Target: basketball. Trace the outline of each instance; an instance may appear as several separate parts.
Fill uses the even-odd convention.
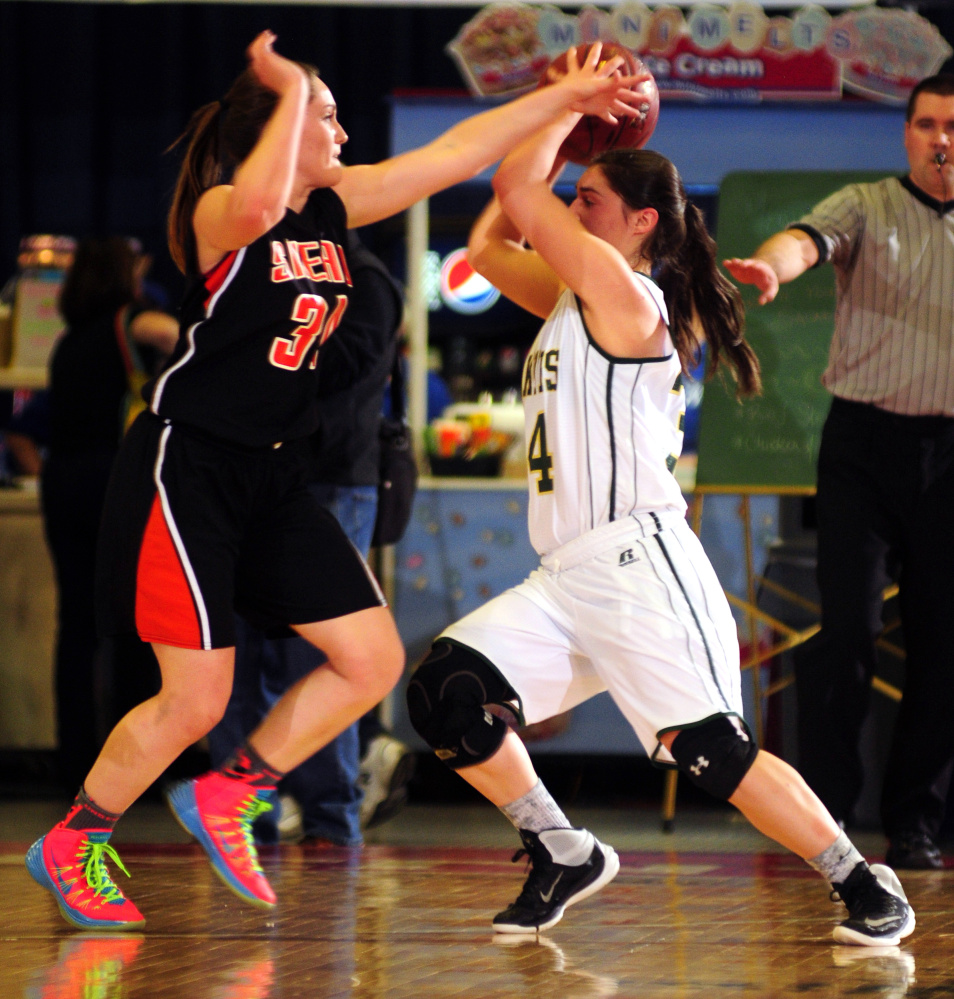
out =
[[[572,162],[586,166],[599,154],[614,147],[641,148],[650,138],[656,125],[659,113],[659,95],[655,80],[651,78],[634,87],[644,98],[639,115],[620,117],[615,125],[591,115],[584,115],[567,137],[560,149],[560,154]],[[604,62],[619,54],[624,61],[621,71],[625,76],[645,72],[646,68],[638,56],[629,49],[613,42],[603,42],[600,62]],[[539,81],[539,87],[549,84],[548,74],[551,67],[566,72],[567,55],[565,51],[554,59]],[[582,63],[591,45],[578,46],[578,59]]]

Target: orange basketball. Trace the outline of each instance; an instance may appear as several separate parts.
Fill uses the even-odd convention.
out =
[[[585,114],[567,137],[560,149],[560,154],[572,162],[586,166],[597,155],[613,147],[640,148],[649,140],[657,123],[659,112],[659,93],[654,79],[650,78],[635,88],[645,99],[637,116],[618,117],[617,125],[613,125],[595,116]],[[620,70],[625,76],[645,72],[646,67],[634,52],[616,43],[603,42],[600,61],[606,61],[617,55],[623,56],[624,63]],[[565,51],[551,62],[550,66],[562,71],[566,69],[567,55]],[[590,49],[590,44],[578,47],[578,58],[581,64]],[[551,83],[545,71],[539,82],[539,87]]]

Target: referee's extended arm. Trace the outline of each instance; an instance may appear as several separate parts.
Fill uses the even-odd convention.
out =
[[[819,259],[819,252],[816,243],[809,234],[799,229],[789,229],[774,234],[759,247],[751,258],[732,258],[724,261],[723,265],[737,281],[754,285],[760,290],[759,304],[766,304],[776,297],[780,284],[790,282],[815,265]]]

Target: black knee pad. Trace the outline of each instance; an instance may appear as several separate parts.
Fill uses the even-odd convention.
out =
[[[719,799],[729,800],[754,762],[758,749],[744,722],[736,716],[717,715],[680,731],[671,746],[671,753],[681,771],[695,784]]]
[[[499,749],[510,725],[519,723],[521,716],[519,696],[488,661],[470,648],[440,639],[410,679],[406,695],[410,721],[417,732],[452,770],[479,764],[490,758]]]

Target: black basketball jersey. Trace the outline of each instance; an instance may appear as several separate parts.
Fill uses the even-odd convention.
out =
[[[300,214],[288,209],[280,222],[253,243],[229,254],[208,272],[191,280],[182,305],[179,342],[163,373],[146,388],[145,395],[157,416],[195,427],[216,437],[254,447],[305,437],[318,427],[316,366],[320,344],[338,327],[347,306],[352,283],[343,248],[347,227],[345,207],[333,189],[313,190]]]

